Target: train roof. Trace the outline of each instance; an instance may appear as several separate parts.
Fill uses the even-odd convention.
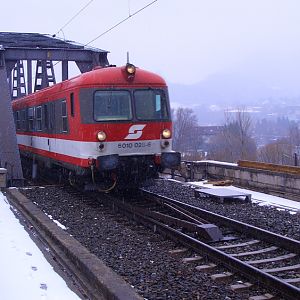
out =
[[[114,67],[103,67],[105,68],[98,67],[91,71],[79,75],[73,78],[43,89],[39,91],[24,97],[12,101],[16,104],[24,101],[25,100],[31,100],[41,98],[48,99],[49,93],[54,94],[60,93],[64,91],[71,90],[76,88],[99,87],[105,87],[103,88],[112,87],[140,87],[147,86],[155,88],[156,87],[162,87],[166,86],[165,80],[160,76],[154,73],[138,68],[136,68],[135,76],[131,79],[128,79],[128,75],[126,72],[125,66],[119,67],[112,66]]]
[[[127,85],[125,86],[132,85],[166,85],[165,80],[160,76],[154,73],[138,68],[136,68],[135,74],[131,80],[128,80],[128,75],[126,72],[125,66],[119,67],[111,66],[113,67],[106,67],[102,68],[97,66],[94,70],[82,74],[67,81],[69,86],[73,86],[74,85],[78,86],[97,85]]]

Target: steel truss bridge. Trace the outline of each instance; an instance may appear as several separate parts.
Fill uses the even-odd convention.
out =
[[[69,77],[69,62],[75,62],[81,73],[90,71],[97,66],[107,66],[109,63],[107,57],[108,51],[84,46],[74,42],[60,39],[50,35],[35,33],[22,33],[0,32],[0,140],[0,167],[6,168],[10,184],[15,184],[23,182],[23,177],[15,130],[15,126],[12,109],[11,102],[13,100],[52,85],[56,83],[56,78],[58,77],[66,81]],[[61,67],[60,72],[54,66],[61,62]]]

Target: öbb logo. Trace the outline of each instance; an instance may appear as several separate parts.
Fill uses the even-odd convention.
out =
[[[138,125],[132,125],[129,129],[129,134],[124,138],[127,139],[137,139],[141,137],[143,132],[143,130],[146,125],[145,124],[142,124]]]

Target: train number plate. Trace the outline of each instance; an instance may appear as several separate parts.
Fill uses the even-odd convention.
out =
[[[130,142],[118,143],[118,148],[121,149],[126,149],[143,148],[150,148],[151,146],[151,142],[147,141],[149,142]]]

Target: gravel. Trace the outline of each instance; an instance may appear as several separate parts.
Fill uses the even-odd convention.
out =
[[[225,200],[223,204],[219,203],[217,200],[210,198],[194,198],[194,191],[191,186],[173,181],[165,180],[156,181],[156,185],[149,188],[150,191],[158,193],[164,196],[172,198],[198,207],[207,210],[256,226],[300,241],[300,211],[296,214],[291,214],[289,210],[284,210],[271,206],[259,206],[258,204],[243,200],[236,199],[232,200]]]
[[[229,285],[219,284],[210,279],[210,274],[196,271],[195,267],[197,263],[183,264],[180,258],[187,257],[195,253],[187,253],[177,256],[171,255],[169,251],[181,247],[141,226],[131,222],[124,216],[113,213],[102,203],[93,199],[70,192],[70,188],[53,187],[25,189],[21,191],[46,213],[67,227],[67,231],[134,287],[138,293],[147,299],[248,299],[250,295],[255,295],[256,291],[237,293],[231,291]],[[232,201],[219,204],[209,199],[201,200],[194,198],[194,194],[191,188],[175,182],[164,180],[157,181],[155,186],[148,189],[173,198],[237,219],[283,234],[299,239],[300,235],[299,215],[291,215],[285,211],[279,211],[271,207],[262,207],[249,203]],[[243,279],[236,277],[232,284]],[[205,259],[198,264],[207,263]]]

